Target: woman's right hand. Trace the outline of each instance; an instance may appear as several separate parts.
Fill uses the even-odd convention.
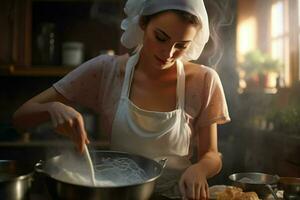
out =
[[[50,102],[47,111],[49,112],[52,122],[55,131],[70,138],[70,139],[74,141],[78,149],[81,153],[84,151],[84,145],[89,143],[90,142],[87,137],[87,134],[84,127],[84,122],[81,114],[73,108],[64,104],[60,102]]]

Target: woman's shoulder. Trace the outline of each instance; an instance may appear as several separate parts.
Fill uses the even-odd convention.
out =
[[[98,64],[107,65],[113,65],[118,64],[128,59],[128,54],[118,55],[111,55],[103,54],[98,56],[97,56],[89,60],[85,63],[83,64],[90,65],[100,65]]]
[[[217,72],[212,68],[211,67],[196,63],[188,62],[186,63],[185,64],[185,72],[187,77],[191,79],[198,79],[196,80],[202,79],[200,80],[209,79],[214,79],[219,77]]]
[[[125,64],[129,56],[127,55],[129,54],[117,55],[103,55],[105,54],[97,56],[93,58],[92,58],[81,65],[81,70],[86,71],[86,70],[91,71],[96,71],[100,73],[102,72],[107,73],[120,71],[122,73]]]
[[[120,70],[121,74],[125,74],[125,70],[126,64],[130,56],[128,55],[130,54],[125,53],[127,54],[120,55],[115,59],[117,59],[116,61],[117,65]]]

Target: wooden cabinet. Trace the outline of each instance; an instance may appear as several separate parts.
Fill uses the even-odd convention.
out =
[[[19,1],[17,0],[3,0],[2,2],[1,0],[0,13],[1,30],[0,35],[0,59],[1,65],[16,65],[29,66],[31,62],[31,54],[30,50],[31,42],[30,32],[31,26],[31,2],[28,0]]]
[[[84,48],[84,61],[96,56],[107,50],[112,50],[118,54],[127,51],[119,44],[121,34],[120,25],[123,15],[123,7],[126,1],[120,0],[39,0],[2,0],[0,4],[0,75],[31,76],[61,76],[73,69],[62,64],[62,45],[66,42],[79,42],[83,44]],[[41,27],[49,23],[53,24],[55,28],[55,48],[56,58],[55,62],[40,61],[40,49],[36,48],[41,33]]]

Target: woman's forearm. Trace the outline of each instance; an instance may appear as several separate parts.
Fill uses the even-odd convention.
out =
[[[63,104],[68,104],[70,103],[65,97],[60,94],[52,87],[49,88],[31,99],[25,103],[14,113],[13,118],[13,122],[16,128],[21,129],[19,130],[25,129],[32,128],[42,123],[49,121],[51,117],[50,116],[49,111],[54,104],[58,102],[65,103]]]
[[[40,124],[50,120],[50,116],[48,111],[47,111],[52,102],[48,103],[27,102],[24,104],[14,113],[13,118],[13,123],[15,127],[21,130],[25,130],[31,128],[32,128]]]
[[[220,155],[218,152],[214,152],[210,151],[212,152],[208,152],[202,156],[198,162],[194,165],[197,165],[202,172],[205,173],[207,178],[210,178],[214,176],[219,173],[222,167],[222,160]]]

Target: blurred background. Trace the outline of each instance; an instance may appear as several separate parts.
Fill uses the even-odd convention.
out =
[[[224,87],[232,122],[219,127],[219,149],[223,156],[223,168],[219,175],[210,180],[212,184],[218,183],[223,184],[227,182],[227,176],[235,172],[252,171],[288,176],[300,177],[300,66],[299,62],[300,48],[300,0],[205,0],[210,20],[212,36],[202,55],[196,62],[211,66],[219,73]],[[20,105],[33,96],[47,88],[83,62],[100,54],[122,54],[128,52],[119,42],[121,34],[120,23],[124,16],[123,9],[125,0],[1,0],[0,7],[0,159],[29,159],[37,160],[45,157],[49,149],[53,150],[65,147],[70,144],[53,132],[50,125],[46,124],[25,132],[16,131],[11,124],[12,114]],[[87,130],[95,147],[107,148],[107,135],[98,131],[98,116],[85,108],[78,107],[84,118]]]

